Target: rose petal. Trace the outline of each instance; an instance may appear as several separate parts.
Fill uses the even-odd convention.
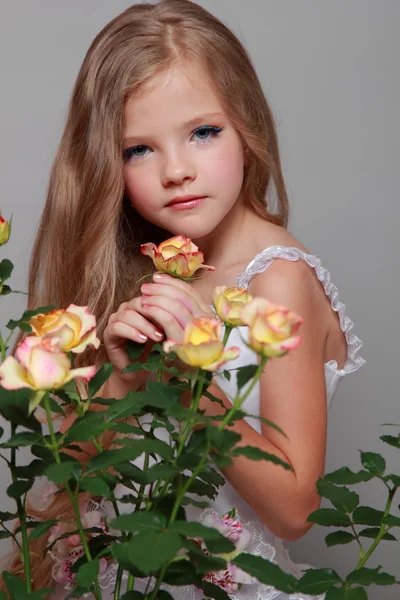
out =
[[[148,256],[153,259],[154,258],[154,254],[157,249],[157,246],[153,243],[149,242],[151,243],[142,244],[140,247],[140,251],[143,255]]]
[[[64,384],[68,382],[77,377],[82,377],[85,381],[89,381],[96,373],[96,366],[89,366],[87,367],[83,367],[70,370],[66,376],[64,382]]]
[[[72,304],[66,309],[67,313],[75,315],[80,319],[81,324],[79,336],[81,338],[96,326],[96,319],[94,315],[90,312],[87,306],[79,306]]]
[[[66,376],[70,369],[70,363],[67,356],[61,352],[50,352],[39,346],[32,348],[31,354],[29,374],[35,390],[51,390],[61,386],[65,382]]]
[[[80,353],[84,351],[89,345],[96,349],[100,346],[100,341],[96,334],[96,329],[92,329],[86,336],[84,336],[81,340],[80,344],[79,344],[70,350],[74,353]]]
[[[3,388],[9,390],[15,390],[23,388],[32,388],[32,385],[28,382],[26,370],[24,368],[14,357],[10,356],[0,365],[0,383]]]

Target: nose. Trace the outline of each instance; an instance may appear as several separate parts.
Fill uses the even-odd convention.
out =
[[[161,178],[163,187],[168,187],[172,185],[179,185],[187,181],[192,181],[196,176],[196,169],[194,164],[189,156],[189,152],[186,148],[179,153],[175,151],[166,156],[162,168]]]

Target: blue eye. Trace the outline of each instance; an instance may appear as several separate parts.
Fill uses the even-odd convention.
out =
[[[222,132],[224,128],[217,127],[213,126],[202,126],[192,131],[192,136],[197,135],[199,143],[204,143],[209,142],[216,137]],[[149,147],[145,145],[138,145],[138,146],[127,148],[123,153],[123,159],[125,163],[131,159],[136,160],[145,158],[147,155],[147,150],[149,150]]]
[[[200,135],[200,141],[208,141],[212,139],[222,132],[223,128],[216,127],[212,126],[204,126],[197,128],[193,133],[193,135]],[[203,137],[203,134],[205,134],[205,137]]]
[[[131,158],[138,159],[143,158],[146,154],[142,151],[145,151],[148,147],[144,145],[139,145],[139,146],[128,148],[123,152],[123,158],[124,162],[128,161]]]

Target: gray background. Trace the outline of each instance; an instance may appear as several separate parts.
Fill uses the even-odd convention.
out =
[[[354,330],[365,343],[362,353],[369,365],[344,380],[330,411],[327,471],[346,465],[359,470],[359,449],[384,452],[391,470],[396,468],[398,453],[378,440],[388,429],[381,426],[382,422],[400,422],[397,383],[399,325],[397,320],[400,301],[398,281],[398,227],[400,219],[398,187],[399,153],[399,46],[400,2],[396,0],[336,0],[330,3],[312,0],[203,0],[199,3],[227,22],[249,48],[278,122],[283,164],[293,210],[290,229],[314,253],[320,256],[329,270],[356,325]],[[42,208],[49,170],[59,139],[72,86],[89,43],[102,26],[133,2],[126,0],[71,0],[64,2],[49,0],[0,0],[0,203],[4,216],[14,215],[14,236],[0,254],[11,258],[16,265],[13,289],[26,289],[27,266],[35,228]],[[318,566],[329,566],[344,574],[357,563],[357,548],[350,545],[326,549],[323,539],[329,530],[317,527],[291,547],[292,558]],[[383,542],[371,561],[371,566],[380,564],[400,578],[397,543]],[[385,487],[368,483],[359,487],[363,503],[383,509],[385,501]],[[16,295],[2,299],[0,325],[3,329],[8,317],[17,317],[24,308],[24,297]],[[5,494],[8,474],[0,462],[0,505],[2,509],[13,506]],[[398,598],[398,589],[371,589],[369,598]],[[7,549],[4,543],[0,547],[0,556]]]

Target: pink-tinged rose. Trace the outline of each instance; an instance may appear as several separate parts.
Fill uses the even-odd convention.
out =
[[[303,319],[293,312],[286,308],[272,303],[263,298],[255,298],[251,302],[241,309],[241,317],[244,323],[249,326],[249,346],[258,354],[267,358],[284,356],[288,351],[293,350],[299,346],[301,339],[297,334],[299,328],[303,322]]]
[[[213,292],[213,303],[217,314],[222,321],[227,324],[233,326],[239,326],[244,325],[240,313],[241,309],[254,298],[244,289],[236,287],[227,288],[226,286],[217,286]]]
[[[175,352],[180,359],[185,363],[194,367],[199,367],[208,371],[214,371],[220,367],[227,361],[237,358],[239,354],[239,348],[233,347],[225,350],[222,340],[222,324],[220,320],[213,318],[203,317],[194,319],[185,328],[183,344],[168,339],[164,343],[164,349],[166,353]]]
[[[29,325],[31,326],[33,334],[42,337],[58,337],[60,349],[66,352],[81,353],[90,345],[96,349],[100,346],[100,341],[96,335],[96,319],[90,312],[87,307],[76,306],[72,304],[66,309],[57,309],[44,314],[39,314],[31,318]]]
[[[1,246],[7,243],[9,239],[10,235],[10,223],[7,221],[0,215],[0,246]]]
[[[199,521],[204,526],[216,529],[236,546],[233,552],[215,555],[224,558],[227,562],[226,567],[218,571],[212,571],[205,574],[204,580],[214,584],[223,589],[229,594],[237,590],[241,584],[253,584],[258,582],[257,579],[248,574],[244,571],[230,562],[241,553],[247,551],[252,539],[252,534],[247,528],[243,527],[239,520],[230,514],[227,514],[221,517],[211,509],[207,509],[200,517]],[[207,548],[204,542],[200,539],[200,544],[204,552],[208,554]]]
[[[57,338],[41,338],[33,336],[28,336],[18,346],[16,352],[16,358],[9,356],[0,367],[0,383],[3,388],[10,390],[15,390],[23,388],[29,388],[36,391],[44,391],[53,390],[61,387],[76,377],[81,377],[88,382],[95,374],[96,370],[94,366],[71,369],[71,364],[65,353],[60,350]]]
[[[72,523],[59,522],[51,528],[48,540],[48,545],[54,544],[50,552],[51,556],[55,562],[53,570],[53,577],[57,583],[64,583],[71,584],[75,582],[76,573],[71,569],[76,561],[84,555],[84,550],[80,535],[76,534],[72,534],[61,539],[57,539],[69,532],[77,529],[76,524]],[[88,529],[95,527],[102,529],[104,533],[108,532],[105,515],[101,510],[93,510],[85,513],[86,505],[81,508],[81,517],[83,528]],[[103,574],[107,567],[107,560],[101,557],[100,562],[99,575]],[[96,532],[94,533],[86,533],[87,541],[100,534]]]
[[[206,269],[210,271],[214,271],[215,267],[204,264],[204,255],[190,239],[183,236],[175,236],[163,242],[158,246],[152,243],[147,243],[140,246],[141,253],[151,258],[157,270],[181,278],[191,278],[198,269]]]

